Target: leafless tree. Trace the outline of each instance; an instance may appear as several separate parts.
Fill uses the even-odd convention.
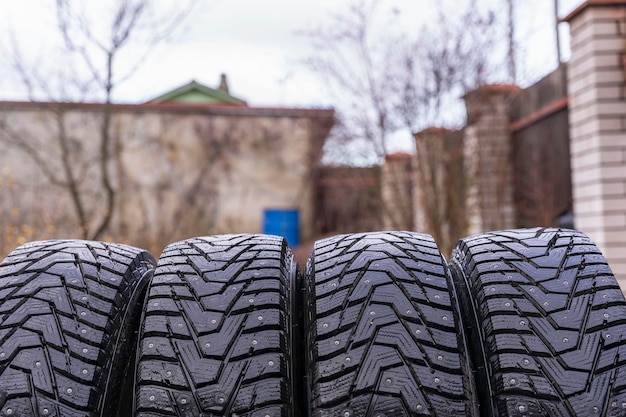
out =
[[[507,61],[510,80],[513,84],[517,83],[517,77],[515,37],[515,9],[514,0],[507,0],[507,44]]]
[[[463,2],[463,7],[447,2],[437,10],[435,19],[426,23],[417,35],[399,31],[398,12],[383,10],[384,3],[376,0],[357,0],[345,12],[331,16],[325,27],[306,34],[311,38],[316,52],[306,63],[323,78],[331,90],[336,92],[338,112],[343,128],[335,131],[328,148],[330,152],[346,153],[345,143],[353,145],[367,143],[379,162],[388,152],[390,141],[397,131],[416,132],[432,126],[459,128],[464,122],[465,112],[460,99],[466,92],[505,74],[499,69],[505,61],[505,53],[501,57],[492,55],[498,38],[495,34],[501,30],[494,10],[475,0]],[[442,204],[422,204],[420,209],[426,213],[428,232],[438,235],[447,242],[459,237],[467,230],[463,211],[466,179],[461,173],[455,171],[455,175],[446,176],[429,186],[429,198]],[[419,156],[417,169],[423,172],[422,179],[431,178],[426,173],[440,172],[441,167],[434,166],[447,159],[442,155],[427,157],[433,149],[425,148]],[[397,212],[400,199],[395,202],[387,197],[379,202],[381,213]],[[459,148],[454,154],[455,167],[462,166],[461,153]],[[372,161],[357,154],[357,159]],[[451,215],[460,218],[450,220]]]
[[[359,0],[350,5],[346,12],[333,14],[324,27],[304,33],[310,40],[316,52],[305,63],[323,79],[331,93],[340,98],[340,122],[337,126],[336,136],[344,142],[350,142],[355,148],[364,147],[378,158],[382,158],[387,152],[388,137],[397,127],[397,121],[394,116],[393,92],[397,90],[397,76],[395,66],[397,51],[392,46],[401,39],[393,31],[395,17],[391,15],[383,18],[388,29],[384,35],[375,32],[375,26],[381,24],[379,0]]]
[[[395,107],[404,126],[415,132],[434,126],[456,128],[463,126],[465,115],[460,99],[466,92],[489,82],[493,82],[502,76],[499,72],[501,62],[498,56],[494,54],[499,27],[494,10],[475,0],[460,3],[465,6],[455,12],[443,8],[447,3],[439,7],[437,18],[424,26],[415,39],[404,47],[399,64],[401,87],[395,101]]]
[[[403,32],[400,28],[398,11],[384,9],[384,3],[377,0],[356,0],[346,11],[331,15],[323,27],[305,33],[316,51],[305,63],[324,80],[329,90],[337,99],[337,106],[344,129],[339,131],[339,138],[345,141],[365,142],[380,160],[387,153],[391,134],[400,129],[418,130],[435,125],[461,125],[464,111],[450,112],[464,92],[497,78],[501,61],[494,57],[494,48],[498,38],[497,33],[501,28],[498,24],[496,12],[475,0],[465,1],[460,9],[456,2],[453,10],[447,2],[438,9],[435,19],[424,24],[418,35]]]
[[[123,145],[115,135],[113,127],[114,113],[113,97],[118,86],[132,76],[155,47],[170,38],[193,8],[197,0],[189,0],[165,10],[150,0],[117,0],[113,2],[99,3],[65,0],[56,0],[55,4],[58,34],[62,40],[61,51],[54,63],[54,67],[43,70],[36,64],[27,62],[20,52],[20,47],[15,34],[11,34],[12,46],[7,58],[12,64],[14,72],[20,77],[32,101],[42,100],[48,103],[41,108],[47,115],[49,137],[33,138],[3,118],[0,122],[0,140],[19,150],[37,164],[48,182],[70,195],[75,216],[83,238],[100,239],[109,228],[116,211],[117,199],[115,161]],[[93,128],[98,132],[96,146],[89,149],[76,137],[71,125],[80,123],[72,113],[73,105],[66,103],[86,100],[97,101],[102,104],[94,107],[100,122]],[[92,12],[94,7],[100,7],[97,13]]]

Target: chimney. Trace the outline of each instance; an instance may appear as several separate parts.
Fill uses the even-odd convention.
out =
[[[226,74],[222,73],[221,75],[220,82],[218,89],[223,91],[227,93],[229,93],[229,89],[227,81],[227,77]]]

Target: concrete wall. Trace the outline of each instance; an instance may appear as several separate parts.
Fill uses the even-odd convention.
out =
[[[568,79],[570,122],[572,178],[575,222],[576,228],[588,234],[602,250],[622,287],[626,290],[626,106],[624,57],[626,53],[626,1],[595,0],[586,2],[563,20],[570,23],[572,55],[569,64]]]
[[[193,236],[228,233],[262,233],[264,209],[297,209],[300,213],[300,233],[303,240],[312,239],[314,234],[313,191],[312,175],[317,166],[324,141],[332,124],[332,111],[315,110],[235,108],[212,108],[204,106],[115,106],[112,127],[113,137],[111,169],[117,198],[113,222],[105,237],[158,251],[167,243]],[[34,226],[38,229],[29,236],[18,235],[28,240],[60,236],[79,237],[80,231],[66,187],[52,184],[33,155],[46,159],[52,171],[61,172],[57,120],[50,105],[0,103],[0,135],[3,151],[0,155],[0,170],[5,169],[14,181],[15,197],[0,187],[1,200],[5,211],[19,210],[14,225],[19,229],[45,214],[46,222]],[[101,107],[73,105],[64,109],[65,129],[75,148],[70,154],[81,181],[81,190],[90,219],[101,217],[103,196],[100,185],[98,137]],[[10,144],[10,135],[34,146],[31,153]],[[5,242],[5,253],[9,249],[14,242]],[[49,233],[43,233],[49,225],[55,229]]]

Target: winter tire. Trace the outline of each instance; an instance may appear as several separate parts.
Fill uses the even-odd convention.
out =
[[[40,416],[51,417],[114,416],[120,403],[119,397],[130,351],[134,345],[132,338],[141,310],[140,303],[142,292],[155,266],[153,257],[142,250],[123,245],[74,240],[37,241],[17,247],[0,265],[0,416]]]
[[[432,237],[418,233],[392,232],[344,235],[321,240],[316,243],[305,276],[305,319],[307,335],[310,416],[321,417],[477,416],[477,408],[473,395],[472,379],[451,280],[445,263]]]
[[[589,416],[626,416],[626,310],[624,297],[603,256],[591,240],[579,232],[554,229],[532,229],[487,233],[463,239],[456,246],[451,267],[459,289],[465,288],[465,296],[460,297],[466,307],[464,317],[469,318],[470,335],[483,416],[548,416],[552,417]]]
[[[298,407],[293,367],[295,363],[292,350],[294,317],[292,311],[294,292],[298,277],[297,266],[284,238],[264,235],[228,235],[194,238],[169,245],[163,252],[150,287],[141,327],[136,378],[136,416],[187,416],[292,417]]]

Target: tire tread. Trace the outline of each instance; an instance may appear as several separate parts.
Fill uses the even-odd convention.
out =
[[[415,416],[420,415],[443,416],[478,415],[473,401],[469,367],[458,325],[459,318],[454,303],[447,267],[431,236],[407,232],[354,234],[331,237],[317,242],[307,268],[305,297],[310,389],[310,415],[315,417],[336,416]]]
[[[113,415],[119,404],[119,395],[133,332],[132,320],[142,310],[135,305],[156,263],[150,254],[140,249],[120,244],[75,240],[52,240],[28,243],[17,248],[0,264],[0,399],[0,416],[88,416]]]
[[[139,354],[136,378],[136,416],[163,416],[234,415],[241,416],[293,416],[292,357],[290,334],[292,323],[291,300],[297,274],[293,257],[283,238],[263,235],[220,235],[194,238],[171,244],[163,251],[148,293],[138,349]]]
[[[538,228],[487,233],[461,240],[455,249],[454,270],[458,281],[466,279],[478,323],[472,324],[480,331],[484,347],[484,356],[475,351],[475,362],[484,366],[486,372],[477,383],[490,386],[493,393],[491,400],[485,397],[483,402],[490,401],[492,415],[581,416],[626,416],[626,388],[621,382],[626,369],[626,301],[605,259],[591,240],[580,232],[566,230]]]

